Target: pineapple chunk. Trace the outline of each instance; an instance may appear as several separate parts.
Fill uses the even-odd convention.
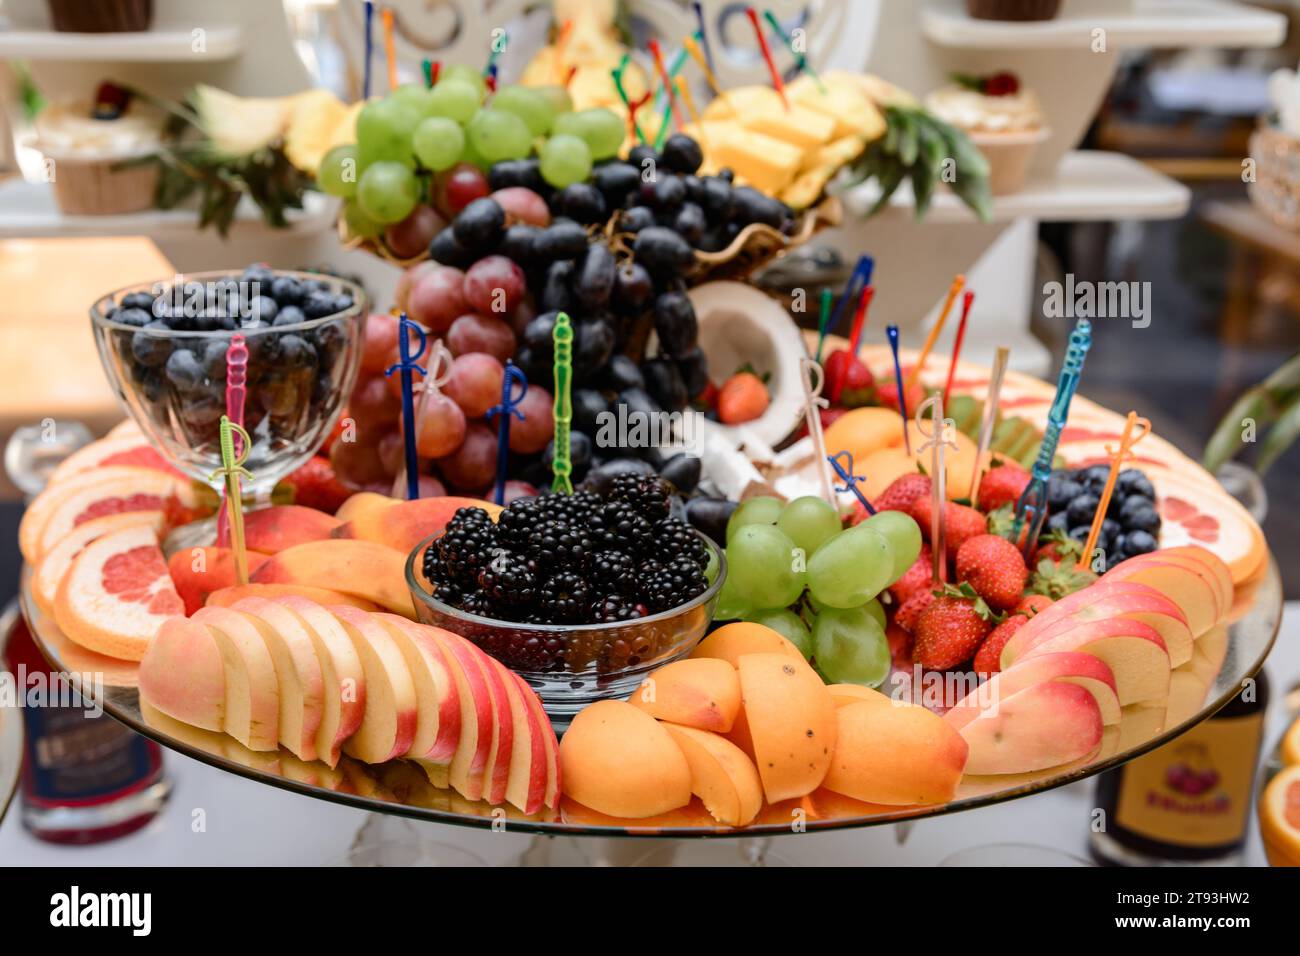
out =
[[[860,88],[842,79],[833,83],[830,78],[824,78],[825,93],[808,77],[801,77],[787,88],[787,93],[793,101],[834,121],[835,127],[832,135],[837,139],[854,134],[869,141],[883,135],[885,124],[880,112]]]
[[[748,116],[784,111],[784,105],[779,94],[772,88],[765,86],[748,86],[725,90],[723,96],[715,97],[704,109],[702,119],[706,121],[743,120]]]
[[[778,106],[777,110],[745,115],[740,121],[749,129],[800,147],[805,150],[818,147],[828,142],[837,127],[835,119],[809,108],[796,105],[787,110]]]
[[[719,128],[718,132],[725,135],[715,135],[712,128],[706,127],[709,137],[709,159],[720,166],[729,166],[755,188],[773,195],[778,194],[793,178],[803,160],[803,150],[780,140],[733,125]]]

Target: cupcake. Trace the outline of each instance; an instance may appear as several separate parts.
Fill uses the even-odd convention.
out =
[[[47,0],[54,30],[62,32],[84,32],[88,33],[145,31],[150,27],[153,11],[152,0]]]
[[[1059,11],[1061,0],[966,0],[967,13],[974,19],[1005,21],[1040,21],[1053,19]]]
[[[122,165],[157,153],[161,140],[162,116],[124,97],[115,98],[105,85],[93,108],[87,104],[49,105],[36,117],[36,147],[47,159],[56,202],[65,215],[114,215],[140,211],[152,207],[159,173],[155,163]]]
[[[954,76],[954,82],[931,93],[925,100],[926,108],[940,119],[964,131],[990,163],[989,179],[993,195],[1003,195],[1019,191],[1024,186],[1035,149],[1050,136],[1037,98],[1032,91],[1022,87],[1014,74],[1003,72],[986,77]]]

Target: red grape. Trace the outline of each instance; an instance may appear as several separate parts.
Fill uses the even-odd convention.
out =
[[[490,192],[486,175],[479,168],[469,163],[462,162],[453,167],[445,174],[438,177],[436,195],[439,211],[449,218],[459,212],[473,200],[487,196]]]
[[[521,336],[525,327],[538,314],[536,306],[530,294],[526,293],[517,307],[510,314],[504,317],[516,336]]]
[[[397,309],[403,312],[407,311],[410,292],[417,281],[430,272],[443,266],[434,260],[426,260],[412,266],[404,271],[398,281],[394,295],[394,299]]]
[[[516,345],[516,337],[510,326],[500,319],[493,316],[484,316],[474,313],[467,313],[454,320],[446,336],[446,344],[454,356],[475,352],[482,352],[493,356],[503,363],[513,355]]]
[[[483,315],[505,315],[519,305],[526,289],[526,278],[521,267],[503,255],[489,255],[474,263],[465,274],[463,288],[464,296],[471,309]]]
[[[452,487],[464,490],[482,488],[495,480],[497,457],[497,440],[495,432],[482,423],[475,422],[468,426],[463,444],[451,455],[438,459],[436,463],[443,476]]]
[[[356,421],[360,439],[378,443],[381,434],[400,421],[401,405],[399,398],[390,391],[384,378],[379,376],[369,378],[359,383],[353,392],[348,405],[349,413]]]
[[[364,329],[360,366],[361,376],[381,374],[397,360],[398,317],[388,314],[376,313],[368,316]]]
[[[408,297],[407,311],[410,318],[439,335],[447,330],[454,319],[470,310],[462,293],[465,275],[461,270],[451,267],[443,266],[420,277],[414,284]]]
[[[446,487],[438,477],[428,474],[422,474],[418,475],[419,495],[422,498],[442,497],[447,495]],[[404,497],[407,493],[404,485],[401,492]]]
[[[512,418],[508,445],[512,451],[523,454],[529,454],[542,451],[550,441],[554,432],[553,409],[553,396],[543,387],[530,385],[523,399],[516,408],[524,415],[523,421]]]
[[[465,415],[459,406],[444,394],[428,396],[427,403],[421,407],[417,421],[416,447],[420,456],[428,458],[441,458],[454,452],[464,440],[467,425]]]
[[[508,221],[515,221],[546,228],[550,223],[550,211],[545,200],[535,192],[525,187],[507,187],[493,192],[490,197],[498,203],[506,214]]]
[[[493,406],[500,402],[504,369],[503,364],[491,355],[476,352],[462,355],[453,360],[449,380],[442,391],[458,404],[468,418],[480,418]]]
[[[525,497],[535,497],[538,493],[538,489],[530,483],[519,480],[509,480],[505,483],[504,492],[504,503],[507,504],[516,498]]]
[[[386,477],[391,481],[391,476],[386,476],[374,443],[355,441],[351,442],[340,439],[331,444],[329,458],[336,475],[347,487],[355,489],[363,488],[374,483],[384,481]]]
[[[386,474],[390,476],[396,475],[403,467],[405,463],[405,443],[401,430],[384,434],[377,444],[376,453]]]
[[[407,217],[399,222],[387,226],[384,232],[384,241],[390,251],[399,258],[405,259],[417,256],[426,251],[433,237],[447,224],[431,205],[417,205]]]

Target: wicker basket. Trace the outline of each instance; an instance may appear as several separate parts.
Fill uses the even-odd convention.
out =
[[[1255,167],[1254,181],[1247,184],[1248,194],[1258,209],[1273,222],[1287,229],[1300,230],[1300,140],[1290,136],[1273,126],[1261,124],[1251,136],[1249,142],[1249,151]]]

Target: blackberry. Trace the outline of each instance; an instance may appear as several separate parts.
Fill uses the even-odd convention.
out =
[[[548,519],[537,525],[529,536],[527,549],[529,556],[536,561],[537,567],[547,570],[553,570],[559,567],[570,568],[581,568],[587,554],[595,549],[595,541],[583,530],[559,519]]]
[[[657,613],[681,606],[704,592],[707,588],[707,582],[701,569],[691,560],[679,558],[667,564],[641,581],[641,594],[651,611]]]
[[[595,603],[592,608],[592,614],[595,621],[599,623],[612,623],[644,617],[649,613],[649,609],[643,604],[621,594],[615,593],[602,598]]]
[[[471,518],[461,520],[459,516],[468,511],[481,511],[481,509],[460,509],[442,536],[437,539],[434,546],[443,569],[452,581],[475,586],[478,572],[487,565],[495,549],[495,526],[489,521],[485,524]]]
[[[586,567],[588,575],[593,585],[599,590],[620,594],[634,590],[636,578],[636,565],[634,559],[625,552],[613,550],[593,553],[588,555]]]
[[[543,610],[547,612],[553,621],[566,623],[576,621],[582,617],[587,610],[589,599],[588,587],[582,576],[576,572],[564,570],[551,575],[538,591],[538,603]]]
[[[532,559],[500,549],[478,575],[478,586],[500,607],[527,607],[535,601],[537,580],[536,565]]]
[[[678,558],[688,559],[701,568],[708,563],[708,553],[703,542],[687,523],[678,518],[670,517],[662,520],[654,526],[653,535],[655,554],[667,560]]]
[[[624,551],[633,554],[645,554],[653,549],[653,532],[651,524],[636,509],[631,503],[624,501],[610,501],[605,504],[600,511],[593,515],[590,524],[592,538],[601,546],[607,549]]]
[[[546,517],[538,504],[538,498],[516,498],[499,515],[497,523],[497,535],[501,544],[519,550],[525,548],[531,534]]]
[[[463,611],[483,617],[494,618],[499,618],[495,604],[488,595],[481,591],[471,591],[463,596],[460,606]]]
[[[580,527],[588,524],[592,517],[603,505],[602,499],[592,492],[581,491],[568,495],[553,494],[542,496],[539,500],[547,515],[558,520],[562,520],[574,526]]]
[[[632,505],[638,514],[652,523],[667,518],[670,512],[669,499],[673,490],[670,484],[656,475],[645,476],[629,473],[615,475],[610,485],[609,500],[626,502]]]

